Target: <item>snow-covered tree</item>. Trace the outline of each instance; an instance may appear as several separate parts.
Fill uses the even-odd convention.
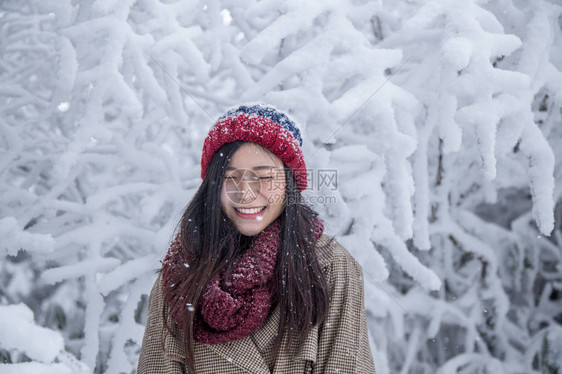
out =
[[[182,210],[200,183],[199,159],[203,139],[216,117],[240,102],[264,101],[292,114],[304,127],[304,150],[311,176],[307,197],[326,222],[328,230],[363,264],[371,343],[378,373],[556,373],[562,360],[562,186],[562,53],[562,6],[543,0],[534,2],[457,0],[401,1],[321,1],[237,0],[189,1],[140,0],[50,1],[26,0],[0,3],[0,226],[2,258],[0,262],[0,314],[54,343],[43,352],[15,337],[10,323],[0,326],[0,371],[35,372],[93,370],[99,373],[134,372],[145,321],[147,295]]]

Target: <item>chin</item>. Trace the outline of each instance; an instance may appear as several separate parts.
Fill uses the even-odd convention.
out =
[[[253,236],[257,235],[263,231],[267,226],[263,225],[258,226],[254,227],[240,227],[239,225],[235,225],[239,232],[244,235],[247,236]]]

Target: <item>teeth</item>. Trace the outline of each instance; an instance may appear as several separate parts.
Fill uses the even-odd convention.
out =
[[[237,210],[245,214],[254,214],[259,212],[266,208],[264,207],[260,208],[247,209],[243,208],[234,208]]]

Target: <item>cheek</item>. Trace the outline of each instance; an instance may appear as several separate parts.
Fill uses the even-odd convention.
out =
[[[228,198],[226,191],[223,184],[223,186],[221,189],[221,196],[220,201],[222,210],[225,214],[227,213],[228,201],[229,201]]]
[[[268,199],[271,209],[275,216],[277,216],[284,210],[285,206],[286,195],[285,194],[285,189],[283,188],[272,192]]]
[[[262,194],[266,199],[271,208],[276,209],[276,210],[281,209],[284,205],[285,192],[285,188],[278,188],[280,187],[272,189],[268,189]],[[277,207],[279,206],[280,208]]]
[[[265,183],[262,187],[263,194],[267,196],[275,196],[280,197],[284,195],[286,190],[285,184],[285,180],[280,178],[272,181],[268,181],[266,185]]]

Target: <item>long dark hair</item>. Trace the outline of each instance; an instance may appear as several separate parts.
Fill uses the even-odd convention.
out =
[[[180,292],[183,297],[182,302],[189,303],[193,306],[185,311],[183,333],[187,367],[190,373],[195,373],[193,320],[206,284],[216,275],[224,271],[229,272],[236,260],[251,243],[253,238],[242,235],[222,211],[221,204],[221,192],[226,168],[232,155],[245,142],[237,141],[223,145],[214,155],[202,183],[192,199],[187,206],[180,221],[182,256],[189,259],[189,268],[186,268],[171,281],[181,288],[175,292]],[[285,167],[286,183],[285,208],[281,214],[282,232],[275,272],[271,286],[274,300],[280,309],[280,319],[276,338],[273,347],[274,356],[279,352],[284,333],[289,330],[288,342],[297,337],[305,337],[313,327],[325,320],[329,304],[328,287],[315,251],[315,244],[313,220],[318,214],[306,204],[297,186],[295,177],[289,168]],[[172,333],[174,324],[164,302],[163,314],[165,323],[165,333]],[[168,299],[168,290],[164,289],[164,300]]]

